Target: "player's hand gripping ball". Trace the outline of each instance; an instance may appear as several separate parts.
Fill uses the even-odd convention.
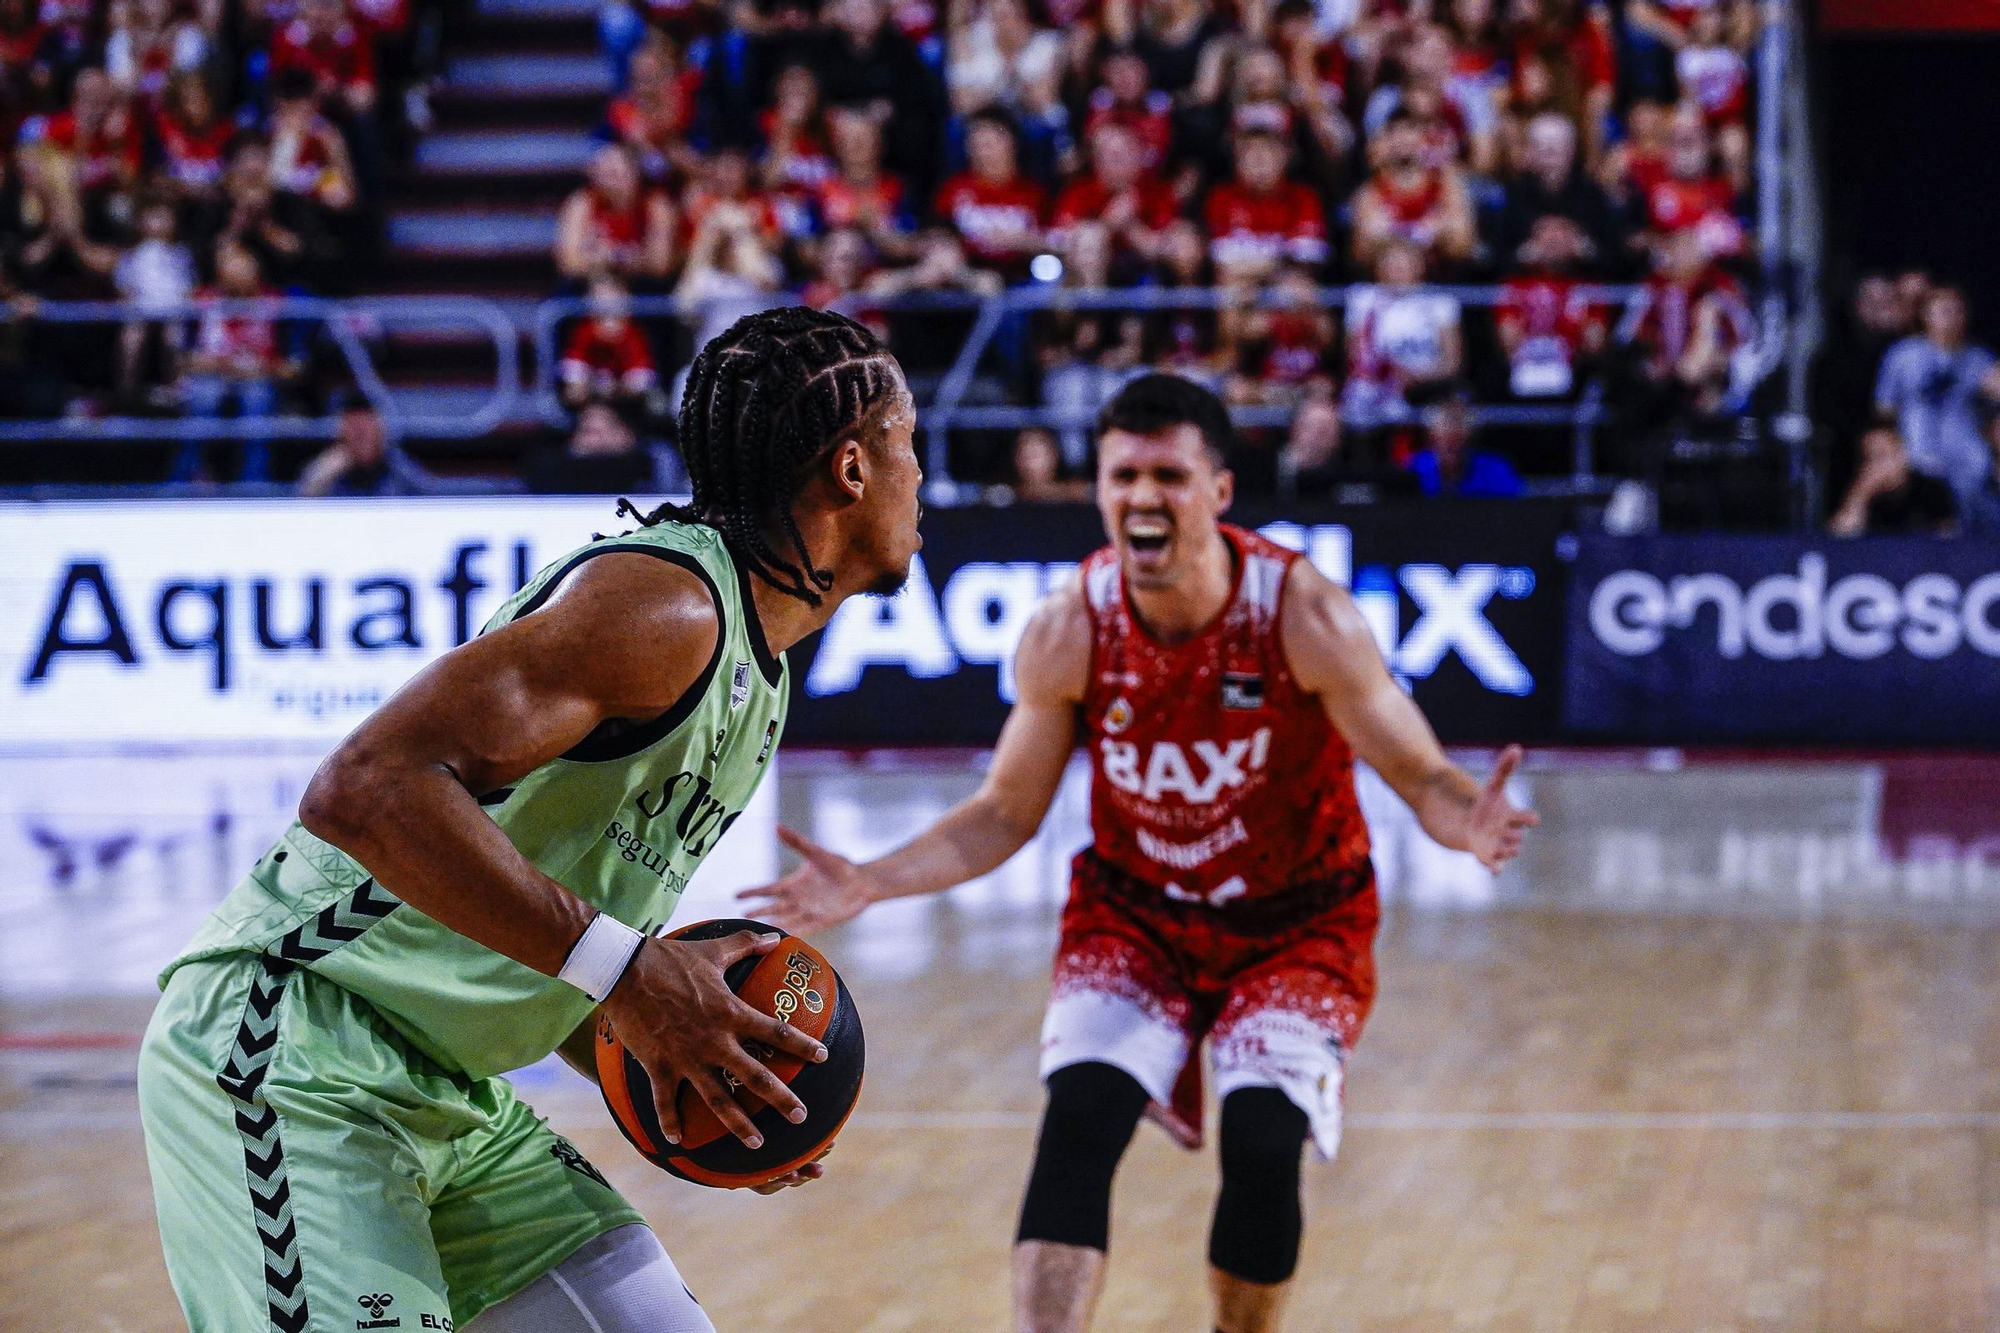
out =
[[[821,953],[802,939],[789,935],[764,956],[743,959],[727,968],[724,978],[741,999],[762,1012],[781,1017],[826,1046],[828,1059],[815,1065],[753,1044],[749,1049],[791,1088],[808,1110],[804,1121],[795,1125],[730,1081],[733,1092],[764,1139],[761,1148],[750,1149],[728,1131],[692,1087],[684,1083],[676,1094],[683,1132],[679,1144],[666,1143],[659,1127],[650,1077],[602,1019],[594,1049],[601,1091],[614,1120],[630,1143],[652,1163],[679,1177],[705,1185],[728,1188],[756,1187],[778,1180],[818,1157],[834,1140],[855,1105],[863,1078],[864,1040],[858,1013],[841,978]],[[746,929],[769,934],[778,928],[749,920],[712,920],[670,932],[669,939],[702,940],[722,937]]]

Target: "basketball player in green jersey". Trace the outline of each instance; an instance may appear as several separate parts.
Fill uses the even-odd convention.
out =
[[[168,1271],[194,1333],[466,1328],[484,1333],[708,1333],[712,1328],[651,1231],[587,1161],[535,1116],[500,1075],[563,1048],[575,1064],[599,1009],[652,1076],[669,1136],[679,1124],[669,1091],[686,1079],[748,1145],[760,1139],[724,1086],[729,1077],[796,1121],[805,1110],[745,1045],[825,1058],[817,1043],[741,1002],[724,983],[723,967],[776,943],[748,932],[704,944],[653,939],[698,863],[750,800],[777,743],[787,702],[783,649],[824,624],[845,597],[899,587],[920,544],[913,405],[899,368],[872,333],[841,316],[789,308],[746,317],[708,345],[693,365],[680,414],[680,444],[694,487],[689,511],[648,515],[636,532],[596,540],[545,569],[496,613],[480,635],[424,670],[336,749],[305,791],[299,816],[170,966],[140,1056],[139,1091]]]

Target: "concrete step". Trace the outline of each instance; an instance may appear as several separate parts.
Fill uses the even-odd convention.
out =
[[[405,210],[391,216],[388,227],[390,247],[400,252],[439,256],[500,257],[549,254],[554,242],[557,222],[552,211],[427,211]]]
[[[440,131],[418,143],[413,164],[420,173],[454,176],[580,174],[599,145],[585,132],[545,130],[541,131]]]
[[[525,99],[547,96],[585,96],[608,97],[611,88],[609,72],[603,59],[597,54],[506,54],[453,56],[446,64],[446,85],[455,93]]]

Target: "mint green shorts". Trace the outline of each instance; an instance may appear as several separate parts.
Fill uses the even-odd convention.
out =
[[[644,1220],[571,1145],[551,1131],[502,1078],[476,1080],[446,1070],[414,1049],[370,1005],[317,974],[259,955],[243,954],[188,963],[173,973],[149,1025],[138,1062],[140,1103],[168,1273],[194,1333],[362,1329],[450,1330],[518,1291],[602,1232]]]

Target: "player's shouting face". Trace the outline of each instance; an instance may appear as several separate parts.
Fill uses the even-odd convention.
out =
[[[1233,499],[1233,475],[1218,459],[1198,426],[1183,421],[1149,434],[1111,427],[1100,436],[1097,497],[1107,536],[1118,553],[1128,584],[1143,589],[1168,589],[1180,581],[1183,572],[1218,540],[1217,523]]]

